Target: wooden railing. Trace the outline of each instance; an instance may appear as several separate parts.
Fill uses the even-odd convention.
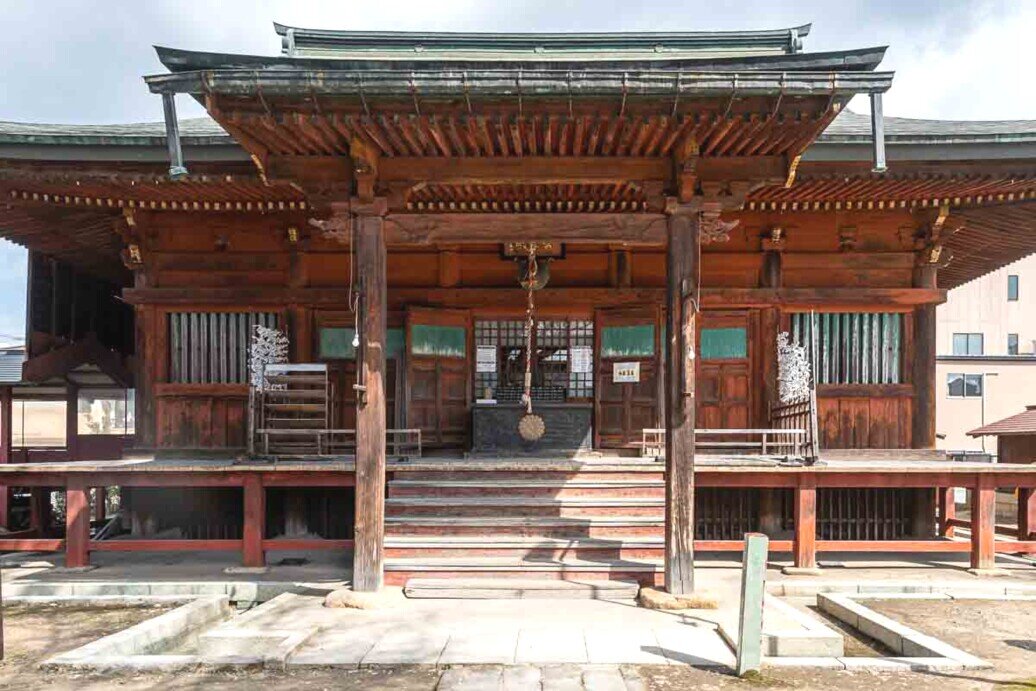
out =
[[[355,453],[356,439],[356,429],[259,429],[255,431],[259,441],[259,450],[263,455],[274,456],[331,456]],[[421,457],[423,452],[422,434],[420,429],[414,428],[386,429],[386,450],[389,455]],[[292,453],[279,452],[279,447],[283,448],[283,442],[287,437],[293,441],[290,445]]]
[[[779,430],[805,430],[801,453],[802,457],[809,461],[815,461],[819,456],[819,439],[816,392],[813,388],[807,398],[788,403],[771,404],[770,411],[770,424],[772,428]]]
[[[741,450],[762,455],[782,455],[805,457],[807,430],[790,428],[776,429],[714,429],[695,429],[695,449],[707,451],[734,451]],[[665,442],[666,430],[662,428],[644,428],[642,432],[642,439],[639,445],[642,457],[663,457],[665,453]],[[723,438],[719,440],[709,439],[717,436]]]

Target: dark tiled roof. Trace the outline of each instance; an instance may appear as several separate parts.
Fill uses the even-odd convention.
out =
[[[14,384],[22,381],[22,366],[25,361],[25,353],[23,348],[15,348],[13,349],[0,349],[0,384]]]
[[[969,431],[968,435],[973,437],[991,435],[1036,435],[1036,405],[1029,405],[1024,412],[1015,415],[976,429]]]
[[[78,125],[27,123],[0,121],[0,143],[19,144],[72,144],[165,146],[165,128],[163,122],[153,122],[105,125]],[[956,143],[1036,141],[1036,120],[972,121],[933,120],[895,117],[885,117],[886,138],[889,143]],[[871,136],[870,115],[846,111],[841,113],[817,140],[816,144],[869,141]],[[234,141],[211,117],[200,117],[180,120],[180,132],[186,145],[228,145]]]
[[[1036,139],[1036,120],[971,121],[918,119],[886,116],[884,120],[886,140],[891,143],[921,142],[950,143],[957,141],[975,142],[1016,141],[1021,137],[1030,140]],[[840,114],[817,140],[818,143],[831,143],[862,140],[870,142],[871,134],[870,116],[846,110]]]
[[[82,125],[27,123],[0,121],[0,143],[19,144],[74,144],[148,146],[165,144],[165,125],[161,121],[153,122],[99,125]],[[185,143],[206,144],[231,144],[232,140],[222,127],[209,117],[201,117],[180,120],[180,131]]]

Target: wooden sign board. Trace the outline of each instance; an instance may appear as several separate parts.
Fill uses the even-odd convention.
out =
[[[640,383],[640,362],[615,362],[613,365],[613,383]]]

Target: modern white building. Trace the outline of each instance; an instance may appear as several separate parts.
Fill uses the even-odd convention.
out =
[[[937,432],[940,447],[951,451],[968,451],[996,453],[996,437],[970,438],[966,433],[985,424],[1023,411],[1027,405],[1036,404],[1036,253],[951,291],[947,302],[938,308],[937,347],[937,373],[939,389],[937,399]]]

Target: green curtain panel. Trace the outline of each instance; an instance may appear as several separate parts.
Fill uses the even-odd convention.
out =
[[[747,333],[744,327],[730,327],[728,328],[702,328],[700,336],[700,355],[703,360],[732,359],[747,358]]]
[[[323,360],[351,360],[356,358],[356,351],[352,344],[355,331],[352,327],[325,327],[320,329],[319,338],[319,358]],[[386,357],[390,359],[401,355],[404,350],[405,331],[400,328],[389,328],[386,334]]]
[[[411,325],[411,353],[415,355],[458,358],[464,358],[466,354],[466,332],[464,327],[431,325]]]
[[[601,358],[630,358],[653,357],[655,353],[655,325],[636,325],[603,327],[601,337]]]

